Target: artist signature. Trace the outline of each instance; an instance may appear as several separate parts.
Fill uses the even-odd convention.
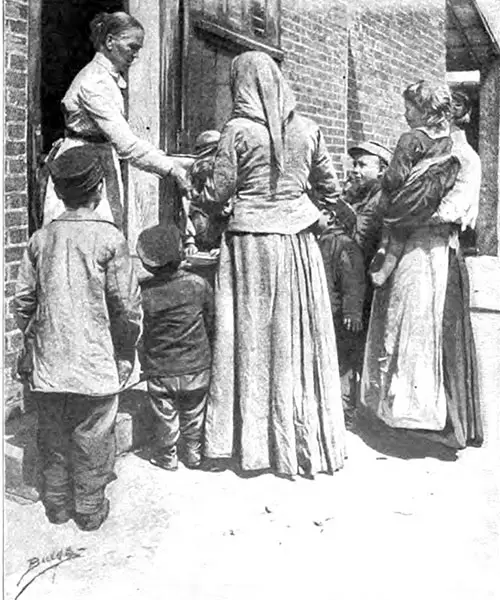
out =
[[[17,600],[26,589],[40,576],[46,572],[57,567],[63,563],[82,557],[86,549],[85,547],[74,549],[70,546],[69,547],[58,549],[46,555],[36,556],[28,559],[28,567],[21,577],[17,584],[18,589],[29,574],[33,575],[28,581],[27,580],[14,598]]]

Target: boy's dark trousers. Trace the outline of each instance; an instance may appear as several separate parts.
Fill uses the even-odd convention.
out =
[[[336,335],[340,379],[341,387],[342,401],[345,412],[352,412],[357,405],[359,390],[359,385],[358,380],[361,373],[364,347],[364,332],[355,333],[347,330],[343,324],[341,318],[334,316],[334,323]]]
[[[115,449],[114,429],[118,407],[118,395],[98,399],[84,395],[57,393],[39,393],[34,394],[38,410],[38,426],[37,439],[41,462],[43,481],[43,502],[47,508],[73,508],[78,514],[92,514],[100,509],[105,498],[105,486],[114,479]]]
[[[174,376],[154,377],[148,379],[148,390],[151,406],[158,419],[157,436],[157,446],[167,449],[175,448],[181,434],[187,450],[195,454],[201,454],[201,450],[206,400],[210,379],[210,368],[198,373]]]

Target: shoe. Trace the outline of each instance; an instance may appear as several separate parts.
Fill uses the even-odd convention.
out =
[[[187,447],[185,457],[185,466],[190,469],[196,469],[200,467],[201,463],[201,452],[202,451]]]
[[[74,520],[79,528],[84,531],[94,531],[100,528],[107,518],[110,511],[110,503],[108,499],[105,499],[99,510],[91,514],[75,513]]]
[[[199,465],[203,471],[206,471],[214,473],[221,472],[225,471],[227,467],[224,464],[221,459],[204,458],[200,465]]]
[[[165,470],[174,471],[178,470],[178,462],[177,451],[175,447],[173,449],[165,450],[162,452],[155,453],[149,460],[150,463]]]
[[[72,517],[72,511],[65,506],[60,507],[54,506],[47,506],[46,509],[46,516],[50,523],[57,525],[67,523]]]

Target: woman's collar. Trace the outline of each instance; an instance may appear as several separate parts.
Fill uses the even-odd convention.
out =
[[[450,130],[449,125],[447,125],[438,131],[436,129],[425,126],[421,126],[416,128],[417,129],[424,132],[426,135],[432,139],[437,139],[450,136]]]
[[[117,70],[113,63],[101,52],[97,51],[94,57],[93,61],[101,66],[107,70],[115,80],[117,84],[121,89],[127,89],[127,84],[121,73]]]

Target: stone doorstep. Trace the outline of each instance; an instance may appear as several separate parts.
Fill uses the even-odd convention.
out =
[[[38,472],[36,444],[36,411],[32,411],[14,415],[5,425],[4,446],[5,466],[5,494],[20,503],[29,503],[36,502],[39,496],[37,490]],[[149,441],[153,427],[153,416],[150,411],[144,384],[140,384],[137,388],[125,392],[120,399],[120,406],[115,426],[116,454],[121,455],[141,447]]]

